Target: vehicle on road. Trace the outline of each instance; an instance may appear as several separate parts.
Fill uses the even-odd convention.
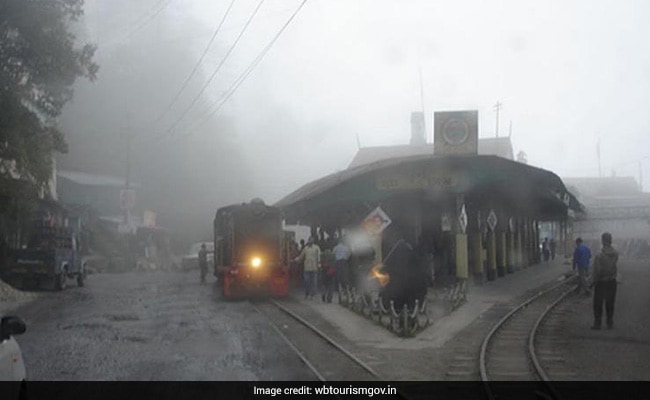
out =
[[[181,265],[181,269],[186,271],[188,270],[199,269],[198,259],[198,255],[202,245],[206,245],[207,255],[208,268],[214,268],[214,242],[197,242],[192,245],[186,255],[182,256]]]
[[[289,283],[289,272],[284,239],[285,233],[282,229],[282,216],[278,208],[265,205],[263,201],[256,199],[250,202],[221,208],[217,211],[214,222],[215,273],[224,298],[239,298],[257,294],[276,296],[284,296],[288,293]]]
[[[45,282],[52,284],[56,290],[63,290],[67,285],[68,279],[76,279],[78,285],[83,287],[87,276],[86,263],[80,249],[80,235],[71,227],[75,225],[67,217],[55,218],[50,215],[46,217],[39,216],[32,221],[26,236],[28,240],[24,245],[18,248],[9,250],[8,265],[3,269],[2,273],[6,281],[18,287],[39,286]]]
[[[12,335],[18,335],[26,332],[26,325],[19,317],[13,316],[3,316],[0,321],[0,381],[20,381],[26,379],[26,374],[25,365],[22,356],[21,350],[17,342]]]

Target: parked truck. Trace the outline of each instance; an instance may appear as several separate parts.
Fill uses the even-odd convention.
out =
[[[20,247],[9,250],[7,264],[2,272],[4,280],[21,288],[25,287],[40,286],[45,283],[53,285],[56,290],[63,290],[66,286],[69,279],[76,279],[78,286],[83,286],[86,278],[86,265],[81,251],[80,234],[69,218],[65,217],[58,223],[51,217],[34,219],[25,233],[26,240]]]

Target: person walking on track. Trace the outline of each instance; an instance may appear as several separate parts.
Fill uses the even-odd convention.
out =
[[[604,302],[607,320],[607,329],[613,329],[613,323],[614,307],[617,288],[617,266],[619,255],[617,251],[612,247],[612,235],[607,232],[601,235],[602,248],[601,252],[595,256],[593,267],[592,286],[595,286],[593,301],[594,321],[592,328],[597,330],[601,328],[603,309]]]

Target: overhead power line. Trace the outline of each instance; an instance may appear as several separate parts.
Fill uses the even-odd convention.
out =
[[[153,10],[156,6],[162,5],[151,14],[132,30],[126,35],[123,41],[132,38],[135,34],[139,32],[152,22],[171,2],[171,0],[159,0],[151,9]],[[142,16],[141,18],[138,20],[142,20]]]
[[[217,107],[198,123],[194,125],[190,131],[185,136],[189,136],[194,133],[197,129],[205,124],[212,116],[218,112],[239,87],[248,77],[282,34],[305,4],[308,0],[303,0],[294,12],[272,39],[234,82],[221,98],[213,102],[208,108],[208,112],[216,103]]]
[[[217,27],[211,37],[208,43],[200,57],[194,66],[190,74],[184,81],[179,89],[172,99],[172,100],[162,113],[157,117],[154,123],[159,122],[162,117],[166,115],[179,98],[181,94],[186,88],[190,80],[193,78],[208,52],[225,21],[235,1],[236,0],[232,0],[229,5],[226,11]]]
[[[265,0],[261,0],[258,4],[235,40],[209,78],[199,92],[194,98],[189,105],[167,130],[165,133],[171,133],[182,120],[189,111],[196,103],[219,71],[234,49],[259,10]]]

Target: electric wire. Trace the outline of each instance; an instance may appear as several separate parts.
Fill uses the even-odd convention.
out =
[[[203,61],[230,12],[235,0],[232,0],[230,3],[217,27],[213,33],[208,43],[197,62],[195,64],[190,74],[186,78],[175,95],[173,96],[172,100],[159,116],[158,116],[154,122],[154,124],[160,121],[170,110],[177,101],[182,93],[186,88],[189,82],[194,76],[198,70],[199,67]]]
[[[251,15],[246,22],[239,34],[209,78],[197,95],[193,99],[178,118],[174,122],[164,133],[161,137],[166,134],[170,134],[178,125],[197,102],[206,89],[212,81],[230,55],[252,21],[265,0],[260,0],[260,1]]]
[[[162,4],[154,13],[150,15],[148,19],[145,20],[138,25],[129,33],[125,37],[122,41],[128,40],[132,38],[132,37],[143,29],[153,21],[171,2],[171,0],[160,0],[150,9],[152,9],[161,4]]]
[[[207,110],[218,104],[216,108],[212,111],[203,119],[192,127],[185,136],[186,137],[191,136],[196,130],[202,126],[214,115],[218,112],[239,87],[248,77],[282,34],[305,4],[308,0],[303,0],[294,12],[272,39],[234,82],[221,98],[211,103]]]

